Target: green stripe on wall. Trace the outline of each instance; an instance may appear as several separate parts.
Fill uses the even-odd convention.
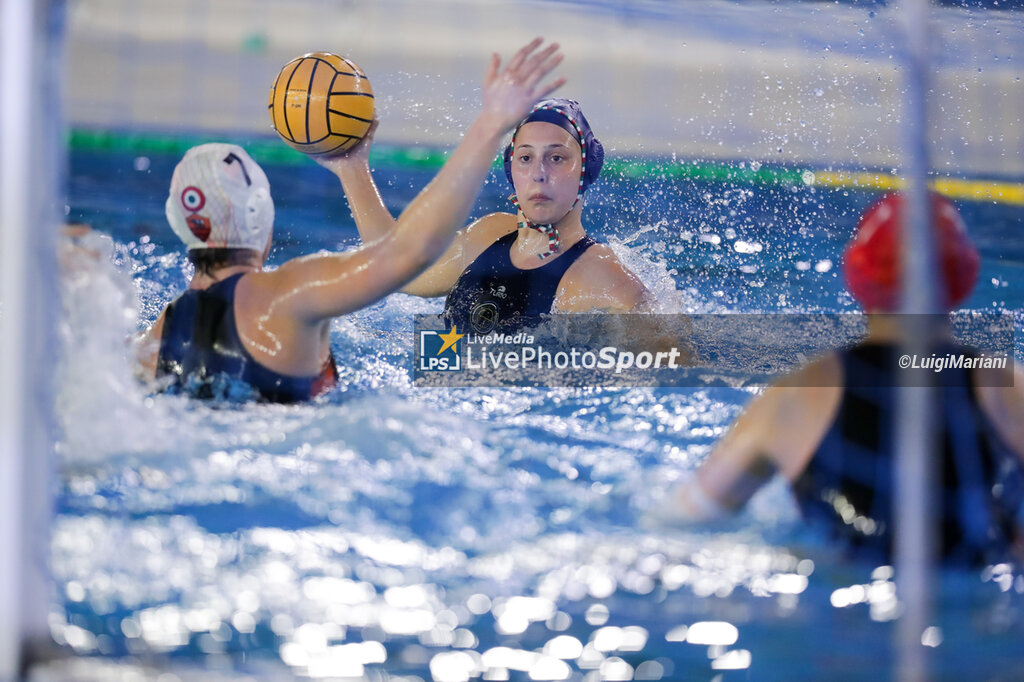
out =
[[[679,162],[650,159],[607,160],[604,172],[622,177],[641,179],[647,177],[686,179],[754,185],[811,186],[890,191],[900,188],[903,183],[899,177],[885,172],[798,169],[760,164],[692,161]],[[205,142],[225,141],[224,136],[171,135],[128,133],[100,130],[74,129],[68,135],[68,147],[75,151],[97,151],[106,150],[143,154],[171,154],[181,156],[191,147]],[[931,184],[937,190],[955,199],[982,200],[1024,206],[1024,183],[977,179],[935,178]],[[375,165],[419,169],[437,169],[444,163],[448,153],[438,149],[414,146],[402,147],[380,145],[373,148],[372,159]],[[309,163],[305,155],[272,138],[253,140],[227,140],[238,142],[263,163],[296,165]]]

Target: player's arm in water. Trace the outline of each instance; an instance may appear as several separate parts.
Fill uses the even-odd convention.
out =
[[[65,223],[60,232],[57,247],[58,264],[65,283],[78,277],[89,278],[95,274],[97,266],[103,260],[109,261],[113,251],[113,242],[109,236],[93,230],[90,225],[83,223]],[[140,379],[151,379],[155,370],[159,348],[159,334],[162,329],[163,314],[158,320],[161,324],[154,333],[153,328],[131,335],[126,341],[131,347],[138,361],[136,372]]]
[[[839,384],[842,372],[838,356],[830,354],[792,374],[767,389],[748,405],[697,470],[687,475],[666,500],[648,513],[647,521],[656,524],[682,524],[719,520],[741,509],[757,490],[779,472],[792,482],[806,466],[833,419],[842,394]]]
[[[1024,372],[1018,366],[1013,369],[977,369],[974,375],[975,393],[982,408],[991,420],[999,434],[1024,464]],[[1016,531],[1013,550],[1018,560],[1024,562],[1024,517],[1018,512]]]
[[[403,286],[434,262],[450,245],[456,229],[464,223],[488,173],[502,136],[528,113],[533,103],[563,84],[564,78],[544,85],[539,84],[562,60],[555,43],[538,52],[539,37],[517,53],[503,70],[498,55],[493,56],[483,84],[483,108],[441,170],[396,221],[389,216],[373,186],[349,187],[350,191],[373,193],[377,198],[358,213],[371,240],[356,251],[340,254],[314,255],[292,260],[260,278],[268,309],[282,304],[310,322],[334,317],[362,308]],[[328,158],[320,162],[333,171],[340,166]],[[367,220],[380,220],[376,228],[366,228]]]
[[[977,369],[973,375],[975,393],[982,408],[992,421],[999,434],[1024,463],[1024,373],[1019,366],[1012,369]]]
[[[664,503],[649,514],[649,520],[656,523],[684,523],[716,520],[742,508],[757,489],[778,472],[792,483],[806,467],[837,413],[842,395],[842,371],[837,355],[830,354],[771,386],[750,404],[718,443],[707,460],[681,483]],[[1024,372],[1014,371],[1012,384],[998,374],[1004,370],[980,370],[974,375],[975,391],[981,406],[1007,444],[1024,463]]]

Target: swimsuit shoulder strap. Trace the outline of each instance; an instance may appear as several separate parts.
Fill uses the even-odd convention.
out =
[[[599,243],[599,242],[587,234],[570,247],[562,257],[570,261],[569,265],[575,262],[587,250],[591,247]]]

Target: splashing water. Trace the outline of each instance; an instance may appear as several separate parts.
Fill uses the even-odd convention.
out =
[[[701,460],[756,389],[415,388],[410,375],[413,314],[439,312],[440,303],[398,295],[333,323],[330,340],[341,362],[342,387],[319,401],[302,405],[209,405],[174,396],[146,395],[129,370],[127,336],[152,319],[184,284],[189,268],[154,226],[148,239],[115,227],[94,245],[103,256],[64,278],[60,401],[62,476],[52,560],[59,595],[50,621],[55,640],[96,665],[78,679],[102,679],[110,668],[147,674],[143,661],[232,679],[305,677],[339,679],[692,679],[732,670],[764,672],[785,664],[795,641],[809,666],[872,650],[879,654],[858,669],[889,670],[892,576],[838,564],[818,537],[795,528],[795,508],[781,480],[763,489],[735,522],[713,531],[659,531],[641,526],[643,512]],[[834,270],[799,265],[835,261],[849,215],[868,198],[803,190],[670,186],[650,211],[662,217],[629,225],[612,207],[636,196],[637,185],[617,180],[596,194],[587,223],[655,293],[665,312],[851,309]],[[1024,580],[1010,570],[993,569],[986,577],[951,575],[935,640],[948,671],[998,670],[1014,661],[1023,627],[1018,616]],[[313,215],[284,228],[275,261],[338,243],[337,230]],[[1016,271],[988,256],[1000,279],[1013,282]]]

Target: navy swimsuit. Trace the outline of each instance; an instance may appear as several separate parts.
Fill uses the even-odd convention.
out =
[[[447,296],[443,315],[447,325],[457,325],[459,330],[476,334],[501,333],[512,333],[524,327],[530,320],[549,313],[563,275],[588,248],[598,242],[586,235],[557,258],[535,269],[523,270],[512,264],[510,251],[518,233],[513,232],[493,242],[463,273]]]
[[[846,385],[837,415],[808,466],[793,485],[805,518],[825,521],[857,555],[883,561],[890,560],[894,509],[893,470],[895,465],[893,436],[896,428],[897,378],[894,373],[899,349],[885,345],[861,345],[840,353]],[[970,382],[970,370],[949,368],[937,374],[936,443],[941,449],[942,499],[935,499],[941,523],[940,552],[944,560],[955,563],[975,564],[1002,559],[1015,538],[1015,518],[1024,502],[1024,476],[1019,458],[1006,444],[979,405]],[[950,347],[942,349],[971,356],[970,348]]]
[[[204,290],[188,290],[168,306],[165,312],[156,377],[172,376],[174,380],[171,390],[180,390],[199,398],[220,398],[251,397],[253,391],[262,399],[275,402],[295,402],[309,399],[325,392],[337,383],[338,375],[334,358],[331,354],[319,375],[310,377],[294,377],[281,374],[259,364],[246,350],[239,337],[234,314],[234,295],[241,273],[216,283]],[[239,395],[239,384],[249,388],[248,395]]]

